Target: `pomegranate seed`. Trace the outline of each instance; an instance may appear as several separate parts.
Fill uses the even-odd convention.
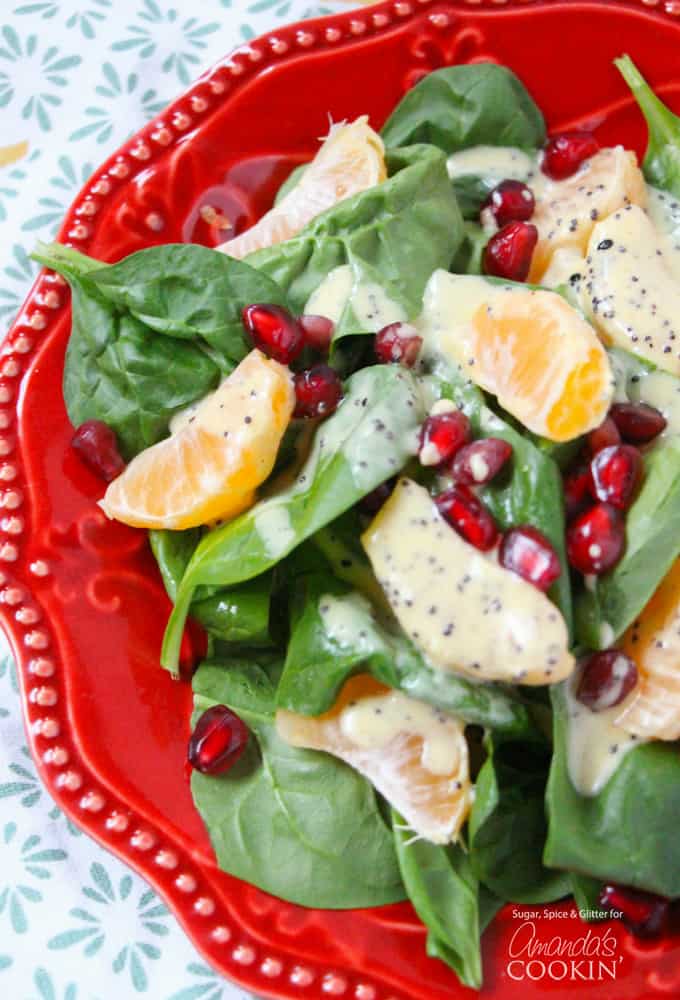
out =
[[[328,351],[335,329],[335,325],[332,320],[325,317],[311,314],[303,314],[298,318],[298,322],[303,331],[306,343],[315,350],[324,353]]]
[[[642,459],[639,450],[631,445],[614,445],[603,449],[596,454],[590,465],[592,483],[591,488],[596,499],[610,504],[624,511],[630,505],[636,487],[640,478],[642,467]]]
[[[512,446],[506,441],[496,438],[488,438],[479,440],[466,445],[458,451],[451,468],[451,473],[458,483],[465,485],[483,485],[492,480],[511,457],[513,452]]]
[[[599,905],[604,909],[616,910],[621,913],[621,921],[632,934],[641,937],[656,937],[664,932],[669,912],[669,902],[662,897],[642,890],[614,885],[605,885],[602,890],[599,899]]]
[[[381,484],[365,496],[359,501],[359,505],[362,511],[368,514],[374,514],[378,512],[392,493],[396,484],[396,477],[392,478]]]
[[[591,501],[591,478],[589,466],[585,465],[578,465],[565,475],[563,483],[566,518],[570,521],[585,510]]]
[[[579,516],[568,526],[566,535],[568,560],[575,569],[586,575],[599,575],[611,569],[620,559],[624,549],[625,541],[624,518],[617,508],[606,503],[597,503]]]
[[[483,253],[483,269],[485,274],[519,282],[525,281],[529,273],[532,255],[538,239],[538,232],[535,226],[528,222],[510,222],[499,230],[488,242]]]
[[[179,657],[179,678],[184,681],[191,681],[197,667],[207,654],[208,642],[208,636],[206,631],[200,623],[189,616],[187,620],[181,642]]]
[[[273,359],[283,364],[290,364],[301,352],[304,345],[304,337],[302,329],[293,316],[284,308],[270,304],[252,304],[242,309],[242,321],[253,342],[254,346]]]
[[[588,445],[591,455],[594,455],[605,448],[615,445],[620,444],[621,438],[618,428],[611,416],[607,416],[603,422],[588,435]]]
[[[604,711],[621,703],[636,685],[638,678],[637,667],[631,659],[618,649],[610,649],[593,653],[581,661],[581,673],[575,697],[594,712]]]
[[[459,410],[452,411],[430,416],[425,421],[421,430],[420,439],[419,460],[423,466],[437,466],[450,459],[470,440],[471,432],[470,422],[466,416]]]
[[[471,490],[461,485],[456,485],[435,497],[435,502],[442,516],[465,540],[482,551],[487,551],[495,545],[498,535],[498,529],[493,517]]]
[[[119,453],[117,439],[113,430],[104,422],[97,420],[89,420],[80,425],[76,430],[71,440],[71,445],[91,471],[108,483],[117,477],[125,469],[125,463]]]
[[[294,376],[294,385],[296,400],[294,414],[295,418],[306,418],[327,417],[335,411],[343,395],[341,379],[334,369],[324,364],[319,364]]]
[[[375,334],[374,348],[378,360],[383,363],[399,363],[407,367],[412,367],[416,362],[422,343],[422,339],[418,334],[416,328],[405,322],[395,322],[384,327]]]
[[[525,184],[517,180],[504,180],[492,190],[482,207],[482,211],[487,210],[492,214],[498,226],[502,227],[513,221],[527,221],[533,214],[535,202],[531,189]]]
[[[612,406],[610,414],[624,440],[636,444],[642,444],[647,443],[659,435],[667,427],[667,421],[659,410],[645,403],[619,403]]]
[[[246,747],[249,736],[249,730],[240,718],[225,705],[215,705],[203,713],[198,720],[189,742],[188,753],[188,760],[191,766],[202,773],[214,775],[223,773],[231,768],[239,759]]]
[[[600,150],[599,143],[591,133],[583,131],[572,131],[560,134],[550,138],[545,145],[541,162],[541,171],[554,180],[561,180],[572,176],[578,169],[582,162],[591,157]]]
[[[505,568],[517,574],[542,591],[547,591],[561,573],[559,557],[549,540],[538,530],[530,526],[518,526],[505,534],[501,542],[499,554],[500,564]]]

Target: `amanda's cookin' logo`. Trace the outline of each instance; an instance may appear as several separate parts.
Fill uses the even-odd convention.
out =
[[[513,934],[508,947],[508,958],[506,969],[508,976],[515,981],[529,980],[538,981],[546,978],[556,981],[582,981],[586,982],[614,980],[622,957],[616,954],[617,940],[609,927],[600,932],[590,927],[579,937],[567,939],[558,934],[546,935],[544,928],[539,936],[534,918],[550,916],[550,912],[516,910],[512,914],[523,920]],[[584,910],[580,916],[590,918],[605,915]],[[605,916],[610,919],[618,915],[610,911]]]

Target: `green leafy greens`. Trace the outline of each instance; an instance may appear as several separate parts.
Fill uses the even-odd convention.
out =
[[[296,237],[249,255],[248,263],[270,276],[286,293],[293,310],[302,312],[309,297],[333,268],[348,265],[352,273],[352,290],[336,326],[335,338],[377,331],[384,323],[371,321],[358,306],[358,296],[363,292],[370,298],[371,289],[377,288],[403,311],[404,318],[412,318],[419,310],[425,285],[432,272],[439,267],[448,268],[463,236],[462,219],[447,175],[444,155],[432,146],[421,145],[388,152],[386,159],[390,176],[386,181],[344,200],[315,218]]]
[[[303,541],[351,507],[363,496],[403,467],[415,449],[415,432],[424,419],[424,409],[416,379],[406,370],[391,366],[375,366],[360,370],[348,380],[345,398],[337,412],[322,424],[316,433],[312,450],[294,483],[282,492],[260,501],[252,508],[229,523],[206,534],[198,546],[186,569],[164,640],[162,663],[171,670],[176,669],[183,626],[196,588],[200,585],[232,586],[259,575],[276,564]]]
[[[382,130],[383,138],[389,149],[418,142],[433,144],[448,154],[477,145],[503,146],[531,150],[540,147],[545,139],[545,126],[542,114],[517,76],[508,68],[491,63],[450,66],[430,73],[406,94],[389,117]]]
[[[226,704],[246,722],[253,735],[243,756],[225,777],[208,777],[194,770],[192,777],[193,798],[208,829],[220,868],[277,896],[308,907],[347,908],[382,905],[405,897],[390,830],[379,809],[372,786],[348,766],[330,755],[294,748],[278,738],[274,723],[274,696],[278,662],[251,655],[246,659],[204,663],[193,678],[196,714],[216,704]]]
[[[66,277],[72,288],[72,330],[67,351],[64,374],[64,397],[70,420],[76,426],[89,419],[101,419],[116,432],[124,455],[129,458],[166,435],[172,415],[213,390],[222,374],[228,374],[250,349],[244,337],[240,308],[257,300],[286,305],[285,297],[274,281],[245,263],[198,245],[167,245],[143,250],[109,266],[58,244],[40,245],[33,257]]]

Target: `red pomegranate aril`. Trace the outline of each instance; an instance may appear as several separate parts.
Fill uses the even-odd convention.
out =
[[[471,490],[464,486],[455,485],[434,498],[440,514],[465,540],[481,551],[489,551],[495,544],[498,537],[498,529],[493,517]]]
[[[615,422],[611,416],[607,416],[599,426],[589,433],[587,440],[588,445],[591,455],[595,455],[605,448],[621,443],[621,437]]]
[[[423,466],[437,466],[452,459],[460,449],[470,440],[471,432],[470,421],[459,409],[431,416],[426,419],[421,430],[420,438],[419,459]]]
[[[578,465],[565,475],[563,483],[566,519],[570,521],[585,510],[591,504],[592,496],[590,491],[591,483],[591,478],[589,466],[585,465]]]
[[[535,202],[531,189],[521,181],[508,179],[503,181],[492,190],[482,207],[482,211],[488,210],[493,216],[498,226],[502,227],[513,221],[528,221],[534,212]]]
[[[295,318],[285,309],[273,304],[252,304],[242,309],[242,321],[255,347],[271,358],[283,364],[289,364],[297,358],[303,349],[305,340],[302,328]]]
[[[359,501],[359,507],[364,513],[372,515],[378,512],[393,492],[396,484],[396,478],[393,477],[378,486]]]
[[[125,463],[118,450],[118,443],[114,431],[104,422],[97,420],[88,420],[77,428],[71,440],[71,446],[93,473],[108,482],[116,478],[125,468]]]
[[[581,674],[576,691],[576,698],[594,712],[604,711],[621,703],[637,684],[638,672],[635,663],[619,649],[610,649],[593,653],[580,661]]]
[[[551,137],[545,145],[541,161],[541,171],[554,180],[563,180],[573,175],[584,161],[597,153],[600,147],[598,141],[591,133],[583,131],[570,131]]]
[[[625,927],[635,936],[646,938],[656,937],[664,933],[669,913],[669,901],[660,896],[634,888],[615,885],[605,885],[599,895],[599,905],[605,910],[613,910],[621,914],[620,918]]]
[[[328,350],[331,343],[335,328],[334,322],[326,317],[312,314],[303,314],[298,318],[298,322],[303,332],[306,344],[315,350],[325,354]]]
[[[623,514],[616,507],[605,503],[597,503],[581,514],[568,526],[566,536],[568,560],[574,568],[585,575],[599,575],[608,571],[617,563],[622,556],[625,544],[625,530]]]
[[[561,569],[559,558],[550,541],[539,531],[533,527],[527,525],[516,527],[508,531],[502,539],[499,552],[499,561],[503,567],[515,573],[542,591],[547,591],[560,575]]]
[[[517,221],[507,224],[491,237],[484,250],[483,257],[483,270],[485,274],[519,282],[525,281],[528,276],[533,252],[538,239],[538,232],[535,226],[529,223]]]
[[[594,497],[602,502],[609,503],[621,510],[627,509],[631,502],[640,478],[642,469],[642,460],[640,452],[634,446],[619,444],[602,449],[593,458],[590,465],[591,479],[591,487]]]
[[[306,418],[327,417],[335,411],[343,396],[342,383],[339,375],[333,368],[324,364],[319,364],[294,376],[294,388],[296,399],[294,414],[295,418]]]
[[[613,405],[610,411],[610,416],[615,423],[622,438],[627,442],[635,444],[644,444],[651,441],[664,431],[667,425],[666,419],[659,410],[645,403],[619,403]]]
[[[376,356],[381,363],[398,363],[412,368],[416,361],[422,345],[422,339],[418,334],[416,328],[406,322],[395,322],[384,327],[375,334],[374,348]]]
[[[249,738],[249,730],[240,718],[225,705],[215,705],[203,713],[198,720],[191,736],[188,749],[188,760],[191,766],[202,773],[214,775],[226,772],[237,762],[245,749]]]
[[[206,658],[208,645],[208,635],[203,626],[193,618],[188,617],[182,637],[180,649],[178,670],[180,681],[191,681],[192,677],[201,661]]]
[[[512,456],[513,448],[508,442],[497,438],[487,438],[478,440],[466,445],[459,450],[455,457],[451,467],[451,474],[457,482],[463,485],[482,485],[491,481],[500,471]]]

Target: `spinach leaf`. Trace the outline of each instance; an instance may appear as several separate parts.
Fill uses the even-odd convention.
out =
[[[601,908],[599,900],[603,885],[601,881],[578,873],[570,872],[571,890],[581,918],[587,922],[596,922],[601,919],[606,919],[605,911]]]
[[[189,613],[203,625],[211,636],[224,642],[242,644],[254,647],[268,647],[272,645],[269,627],[273,580],[271,571],[233,588],[220,590],[215,594],[193,602]]]
[[[323,572],[298,578],[291,602],[292,627],[284,669],[277,692],[277,705],[307,715],[318,715],[330,708],[344,683],[353,673],[370,672],[380,681],[413,697],[460,716],[468,722],[499,729],[516,736],[532,730],[526,707],[501,685],[475,683],[451,673],[429,667],[417,649],[393,622],[391,628],[376,617],[368,600],[344,583]]]
[[[629,56],[625,55],[613,61],[630,88],[646,120],[648,127],[648,146],[642,165],[645,178],[652,184],[665,191],[669,191],[676,196],[680,196],[680,120],[654,93],[646,82]]]
[[[548,746],[537,741],[531,744],[506,742],[495,734],[485,740],[488,755],[478,775],[475,787],[475,797],[469,821],[469,846],[471,866],[477,878],[499,897],[519,903],[541,903],[556,900],[568,894],[571,887],[569,874],[546,869],[541,861],[547,830],[544,801],[545,788],[550,758]]]
[[[227,704],[245,721],[253,734],[243,758],[226,775],[212,777],[193,772],[191,785],[195,803],[207,827],[220,868],[276,896],[304,906],[338,909],[381,905],[405,898],[391,835],[369,783],[338,759],[323,753],[291,747],[278,738],[274,723],[274,691],[278,664],[261,657],[258,663],[248,659],[203,663],[193,680],[196,713],[216,704]]]
[[[597,577],[592,590],[584,589],[577,601],[577,636],[581,644],[596,649],[608,646],[625,631],[646,604],[680,553],[680,436],[659,440],[644,456],[644,479],[639,493],[626,515],[626,549],[620,562],[608,573]]]
[[[284,491],[261,501],[239,517],[206,535],[199,544],[186,570],[164,640],[162,664],[175,671],[184,622],[196,588],[200,585],[232,586],[259,575],[276,564],[308,537],[352,506],[363,496],[403,467],[417,446],[415,432],[424,419],[425,413],[417,382],[409,370],[384,365],[362,369],[347,381],[344,401],[336,412],[318,428],[311,452],[294,483]]]
[[[426,282],[436,268],[448,267],[462,238],[462,221],[446,170],[445,159],[439,150],[426,146],[415,146],[388,153],[387,160],[390,176],[387,180],[339,203],[311,221],[296,237],[249,255],[248,263],[271,276],[287,294],[293,310],[302,312],[308,299],[332,269],[345,265],[351,268],[352,287],[336,326],[336,340],[345,336],[374,332],[390,320],[382,319],[382,310],[370,306],[371,298],[386,298],[400,310],[402,318],[413,318],[419,311]]]
[[[176,599],[179,585],[193,553],[201,538],[201,531],[198,527],[185,530],[149,530],[149,540],[152,551],[158,565],[166,592],[173,603]]]
[[[560,558],[562,573],[548,594],[560,609],[570,630],[572,623],[571,588],[565,546],[565,520],[562,482],[558,466],[551,456],[490,409],[481,390],[465,379],[457,366],[445,358],[439,356],[433,364],[432,373],[427,377],[434,391],[439,396],[452,399],[466,414],[471,422],[475,436],[492,436],[504,439],[514,447],[511,471],[482,489],[480,495],[503,530],[523,524],[530,524],[544,533],[554,546]]]
[[[466,222],[464,226],[464,238],[449,269],[455,274],[482,275],[482,258],[489,236],[479,224],[474,222]]]
[[[286,298],[275,282],[246,263],[205,247],[194,244],[171,244],[152,247],[132,254],[115,264],[107,265],[97,262],[93,269],[88,259],[75,261],[73,250],[66,256],[58,243],[41,247],[35,256],[42,263],[57,270],[61,267],[66,278],[76,265],[82,271],[87,267],[86,280],[99,296],[121,315],[132,315],[150,330],[178,339],[203,342],[211,347],[211,355],[225,373],[229,373],[250,349],[241,320],[241,307],[254,302],[267,302],[287,306]]]
[[[199,347],[189,342],[180,342],[154,332],[130,314],[119,314],[94,291],[88,276],[82,279],[70,274],[69,279],[72,290],[72,330],[66,354],[64,374],[64,397],[70,421],[76,426],[90,419],[101,419],[115,431],[122,454],[128,459],[167,434],[169,421],[174,414],[214,388],[219,379],[219,369]]]
[[[392,821],[397,855],[404,885],[417,914],[428,929],[427,952],[428,956],[438,958],[454,969],[462,983],[478,990],[482,983],[480,907],[478,883],[473,873],[469,857],[461,845],[440,846],[414,837],[413,832],[393,810]],[[490,919],[494,911],[487,897],[485,904],[486,918]]]
[[[508,68],[492,63],[477,63],[445,67],[429,74],[404,96],[383,127],[382,136],[388,147],[398,147],[417,142],[431,143],[449,154],[467,147],[484,144],[532,149],[541,146],[545,139],[545,127],[542,114],[517,76]]]
[[[673,898],[680,896],[680,838],[676,835],[680,812],[680,756],[676,745],[655,742],[637,747],[626,754],[613,775],[597,795],[590,797],[579,794],[570,781],[567,762],[567,709],[561,684],[551,689],[554,717],[554,748],[546,798],[549,822],[544,861],[547,866],[567,869],[604,881],[618,882]]]
[[[257,647],[270,646],[269,621],[273,582],[272,573],[265,574],[231,589],[202,588],[197,591],[189,613],[200,622],[212,637],[228,643],[246,644]],[[189,529],[185,531],[149,531],[151,547],[159,567],[168,596],[174,603],[181,579],[201,536],[200,529]]]

